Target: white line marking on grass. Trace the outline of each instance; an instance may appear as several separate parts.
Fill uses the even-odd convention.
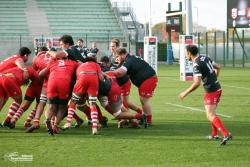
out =
[[[170,103],[167,102],[166,104],[169,105],[181,108],[188,109],[194,111],[205,112],[207,111],[198,108],[190,107],[178,104]],[[232,116],[224,115],[225,114],[216,113],[217,115],[228,118],[232,118]]]
[[[222,87],[225,87],[223,86],[228,87],[235,88],[239,89],[250,90],[250,88],[245,87],[241,87],[228,85],[223,84]]]
[[[241,89],[246,90],[250,90],[250,88],[238,86],[235,86],[222,84],[222,87],[227,87]],[[161,78],[164,78],[175,81],[181,81],[181,80],[174,77],[161,76],[163,77]]]

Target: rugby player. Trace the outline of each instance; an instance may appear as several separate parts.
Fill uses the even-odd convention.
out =
[[[143,112],[147,117],[147,123],[145,123],[145,129],[150,124],[152,124],[151,98],[157,85],[158,79],[155,70],[146,62],[141,58],[136,56],[130,55],[127,53],[126,49],[122,48],[117,48],[114,53],[116,60],[119,64],[119,68],[113,71],[113,73],[117,78],[122,77],[126,75],[128,75],[133,84],[138,88],[140,100],[142,107]]]
[[[193,65],[194,77],[194,81],[192,85],[187,89],[179,94],[180,101],[181,100],[182,100],[189,94],[195,90],[200,86],[202,80],[203,82],[203,86],[205,90],[204,99],[204,103],[207,116],[207,117],[211,124],[212,129],[212,133],[210,138],[208,139],[218,139],[217,130],[221,130],[220,131],[223,136],[223,138],[221,142],[221,145],[225,145],[228,141],[232,139],[232,136],[224,126],[222,122],[216,113],[216,108],[220,100],[220,99],[222,92],[221,86],[217,78],[219,76],[220,70],[220,66],[210,59],[209,57],[205,56],[199,56],[198,54],[198,50],[197,46],[193,45],[187,45],[186,48],[186,58],[194,63]]]

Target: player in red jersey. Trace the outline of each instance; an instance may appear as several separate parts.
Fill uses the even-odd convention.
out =
[[[7,58],[1,62],[0,63],[0,72],[4,71],[5,70],[10,68],[17,67],[23,70],[25,77],[29,76],[28,75],[28,71],[27,73],[25,62],[27,62],[29,58],[29,56],[31,53],[30,49],[26,47],[22,47],[19,49],[19,53],[16,54]]]
[[[98,93],[99,81],[104,79],[102,72],[99,65],[97,64],[93,54],[89,53],[87,58],[86,59],[87,63],[82,63],[77,69],[76,73],[77,77],[76,83],[75,83],[72,95],[72,98],[73,104],[79,104],[80,99],[86,94],[88,94],[88,100],[90,107],[91,111],[92,129],[92,134],[97,134],[97,124],[98,114],[96,106],[96,102]],[[73,108],[72,109],[73,113],[74,113],[76,107],[74,105],[69,107]]]
[[[136,115],[130,113],[122,104],[121,89],[118,84],[115,77],[112,72],[107,72],[106,74],[110,77],[104,81],[100,81],[100,84],[98,94],[98,98],[102,106],[112,115],[118,120],[125,119],[131,120],[132,119],[136,119],[144,121],[142,117],[142,114],[139,113],[135,114]]]
[[[26,131],[26,132],[30,133],[34,131],[36,129],[40,128],[40,118],[43,112],[47,102],[47,91],[48,75],[44,77],[41,92],[39,102],[35,113],[34,120],[31,127],[27,128]],[[33,67],[35,70],[39,72],[48,66],[49,62],[51,61],[51,57],[48,55],[46,51],[42,51],[38,53],[33,62]],[[29,115],[25,122],[25,124],[29,124],[31,121],[32,116],[30,115]]]
[[[181,100],[182,100],[189,94],[199,87],[201,83],[202,80],[204,82],[203,86],[205,90],[204,99],[204,103],[207,116],[208,120],[211,122],[212,132],[211,137],[210,135],[209,139],[216,139],[220,138],[217,135],[217,130],[221,130],[220,131],[223,136],[223,138],[221,142],[221,145],[225,145],[228,141],[232,139],[232,136],[224,126],[222,122],[216,113],[216,108],[220,100],[220,97],[222,93],[221,85],[217,79],[218,76],[220,71],[220,66],[214,62],[208,57],[206,56],[202,56],[198,55],[198,50],[197,46],[193,45],[187,45],[186,48],[186,58],[194,63],[193,67],[194,73],[194,81],[192,85],[187,89],[179,94],[180,101]]]
[[[70,85],[72,78],[72,76],[78,65],[78,63],[74,61],[67,59],[62,59],[58,60],[52,60],[46,68],[42,70],[39,74],[39,76],[43,77],[49,73],[49,76],[47,90],[48,103],[49,103],[48,107],[48,111],[46,114],[46,125],[49,132],[52,135],[59,132],[59,128],[57,127],[62,119],[65,111],[67,111],[67,106],[69,98],[70,90]],[[55,122],[55,126],[51,125],[51,119],[54,114],[56,118]]]
[[[35,80],[38,78],[38,74],[37,73],[34,69],[30,67],[26,67],[28,74],[27,79],[24,77],[23,72],[24,71],[17,67],[14,67],[1,72],[1,76],[2,75],[0,80],[1,84],[1,91],[2,93],[0,99],[0,108],[1,110],[9,96],[10,98],[11,96],[14,100],[14,103],[10,106],[8,115],[3,123],[4,126],[8,126],[11,127],[10,121],[13,116],[14,115],[16,110],[19,108],[22,101],[22,94],[21,89],[20,87],[26,83],[29,79],[31,80]]]
[[[26,91],[24,98],[24,100],[19,108],[11,121],[12,125],[14,128],[16,123],[22,115],[30,106],[34,100],[35,98],[36,100],[36,106],[31,112],[25,121],[24,126],[26,128],[31,126],[31,122],[32,120],[35,116],[37,107],[39,103],[41,92],[42,87],[42,83],[41,83],[36,80],[33,80],[29,85]],[[41,69],[45,68],[50,60],[50,58],[45,56],[46,52],[48,51],[47,47],[40,47],[37,56],[34,58],[32,66],[38,73],[42,70]]]
[[[31,53],[30,49],[26,47],[22,47],[18,50],[20,51],[16,54],[7,58],[1,62],[0,63],[0,72],[1,72],[7,69],[15,67],[18,67],[23,70],[23,72],[26,79],[28,76],[28,72],[26,68],[25,62],[27,62]],[[18,109],[18,106],[16,105],[15,100],[11,106],[12,109],[15,113]]]

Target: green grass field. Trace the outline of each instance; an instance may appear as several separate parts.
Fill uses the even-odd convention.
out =
[[[103,113],[109,117],[109,127],[98,130],[101,134],[97,136],[90,135],[91,131],[86,125],[78,129],[72,129],[57,135],[53,137],[48,135],[44,125],[38,130],[31,134],[24,133],[23,122],[27,115],[27,112],[18,123],[16,128],[11,130],[6,128],[0,128],[0,167],[15,166],[67,166],[90,167],[150,167],[154,166],[171,167],[215,167],[219,166],[242,167],[250,166],[250,113],[250,68],[222,68],[220,79],[223,89],[223,93],[217,112],[231,118],[220,116],[227,129],[234,135],[234,139],[225,146],[220,146],[218,141],[208,141],[205,137],[211,133],[210,125],[202,111],[203,107],[203,88],[201,87],[196,91],[191,94],[181,103],[177,97],[180,92],[189,86],[192,82],[183,82],[179,81],[179,70],[178,66],[174,66],[160,65],[158,73],[159,77],[159,83],[152,101],[153,107],[153,126],[147,129],[130,129],[128,128],[118,129],[116,124],[106,112]],[[14,163],[4,158],[4,155],[9,154],[17,151],[21,155],[33,155],[33,162],[18,162]],[[131,100],[132,99],[139,105],[137,90],[133,88]],[[0,114],[0,120],[2,122],[7,113],[8,103]],[[84,114],[78,112],[79,116]]]

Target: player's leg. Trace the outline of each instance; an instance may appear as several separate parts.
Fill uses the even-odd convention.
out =
[[[6,103],[8,99],[8,96],[4,90],[4,89],[1,84],[2,84],[1,81],[0,79],[0,112]]]
[[[216,114],[215,112],[217,105],[205,105],[205,108],[207,113],[207,117],[211,123],[212,123],[214,127],[220,131],[223,137],[223,140],[221,144],[224,145],[225,145],[228,140],[232,139],[232,137],[230,133],[228,131],[224,126],[224,125],[221,120]]]
[[[98,117],[98,112],[96,106],[97,95],[93,94],[88,94],[89,98],[89,105],[91,112],[92,129],[92,134],[95,135],[97,134],[97,129],[98,127],[97,123]]]
[[[31,122],[34,118],[36,113],[37,107],[39,103],[40,102],[36,102],[36,106],[29,114],[24,123],[24,127],[27,128],[31,126],[32,126]]]
[[[48,109],[46,113],[45,112],[46,122],[46,126],[48,130],[49,134],[53,135],[54,134],[53,131],[51,122],[52,116],[54,116],[58,110],[59,100],[58,84],[57,80],[55,80],[52,78],[51,77],[48,81],[47,91],[48,103]]]
[[[91,118],[91,111],[89,106],[85,103],[86,104],[78,104],[77,107],[78,110],[84,113],[88,122],[87,123],[88,125],[92,125]]]
[[[129,79],[121,88],[121,95],[123,103],[123,106],[127,108],[131,109],[137,112],[138,113],[142,113],[142,109],[136,105],[135,104],[133,101],[131,101],[129,97],[130,97],[131,83],[131,82]]]
[[[49,134],[53,135],[54,133],[52,126],[51,120],[52,118],[58,110],[58,107],[59,101],[58,97],[54,97],[52,98],[48,98],[48,109],[46,113],[45,112],[46,122],[46,127],[49,133]]]
[[[27,110],[35,98],[36,100],[36,106],[29,114],[26,120],[25,119],[24,127],[29,127],[31,126],[31,122],[33,119],[35,115],[37,107],[39,103],[41,93],[42,89],[42,84],[40,83],[36,80],[32,81],[26,91],[25,95],[24,100],[32,102],[29,105],[25,106],[22,108],[24,112]]]
[[[15,90],[19,92],[15,94],[17,95],[13,95],[11,96],[14,100],[11,105],[10,105],[8,114],[4,121],[2,125],[4,126],[11,127],[9,128],[13,127],[11,125],[11,121],[12,117],[13,117],[20,106],[22,102],[22,93],[20,88],[19,88]]]
[[[14,128],[16,123],[20,118],[25,111],[29,108],[32,103],[34,99],[35,98],[28,98],[26,95],[24,99],[24,100],[19,108],[13,117],[11,121],[12,127]]]
[[[8,97],[4,91],[3,90],[1,86],[0,87],[0,112],[6,103],[8,99]]]
[[[206,110],[208,120],[210,121],[213,126],[212,129],[214,132],[214,128],[218,129],[221,133],[224,138],[221,144],[224,145],[225,145],[228,140],[232,139],[232,136],[224,126],[222,122],[218,116],[216,114],[216,110],[218,102],[219,102],[222,91],[220,90],[218,90],[218,91],[210,93],[206,93],[204,97],[205,110]]]
[[[139,88],[139,92],[140,100],[142,107],[143,113],[146,115],[147,119],[147,124],[145,124],[145,127],[147,127],[147,125],[152,125],[152,112],[151,97],[153,97],[154,91],[157,85],[158,80],[156,76],[154,76],[144,81]]]
[[[36,110],[34,119],[33,123],[31,127],[27,128],[26,132],[29,133],[33,132],[35,129],[39,129],[40,127],[40,118],[43,113],[45,107],[47,102],[47,94],[46,87],[43,87],[42,90],[40,97],[40,99]],[[32,119],[30,118],[32,117],[28,117],[25,122],[26,123],[30,123]]]
[[[68,100],[60,100],[58,107],[58,110],[56,114],[55,121],[53,128],[53,132],[55,133],[59,133],[60,131],[59,127],[58,129],[60,123],[64,116],[64,114],[67,110],[67,104]]]
[[[1,110],[5,104],[6,103],[6,99],[5,101],[4,97],[0,97],[0,112]]]
[[[12,97],[12,99],[14,99],[13,103],[10,105],[8,114],[3,123],[3,126],[10,126],[10,121],[15,114],[19,107],[22,102],[22,93],[20,87],[16,82],[16,80],[11,77],[1,77],[1,87],[3,92],[4,90],[6,97]]]
[[[142,113],[142,109],[136,105],[133,101],[131,101],[129,97],[131,97],[129,95],[123,96],[125,95],[122,95],[122,99],[124,107],[131,109],[137,112],[138,113]]]
[[[64,131],[65,130],[71,127],[71,124],[73,116],[75,113],[76,108],[76,104],[77,102],[73,100],[73,97],[76,98],[80,96],[75,97],[77,96],[74,94],[72,94],[72,98],[69,103],[68,108],[67,116],[66,118],[66,122],[64,126],[63,127]]]

